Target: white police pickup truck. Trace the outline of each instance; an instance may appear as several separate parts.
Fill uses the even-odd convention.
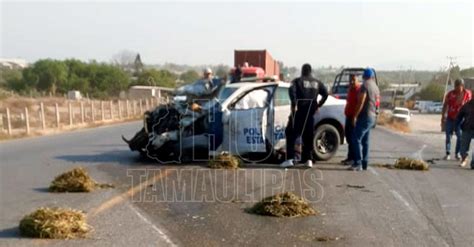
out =
[[[198,110],[190,110],[190,103],[180,104],[177,99],[172,104],[158,107],[153,111],[145,113],[144,126],[131,140],[124,139],[132,151],[138,151],[142,154],[162,162],[182,162],[204,160],[222,152],[227,152],[251,161],[274,161],[285,149],[285,130],[290,112],[289,83],[277,81],[262,82],[249,81],[229,84],[220,88],[218,95],[204,103],[200,102],[201,106]],[[324,106],[320,108],[314,116],[315,130],[314,147],[315,157],[321,160],[327,160],[335,155],[339,147],[344,141],[344,109],[346,101],[329,96]]]
[[[275,154],[278,150],[285,149],[285,130],[290,112],[290,100],[288,92],[291,83],[281,82],[246,82],[229,84],[220,90],[218,97],[221,103],[223,131],[222,142],[214,152],[226,151],[233,154],[244,156],[253,153],[264,153],[268,155]],[[340,144],[344,143],[344,124],[345,120],[344,111],[346,101],[329,96],[324,106],[314,115],[315,123],[314,130],[316,134],[314,139],[315,157],[321,160],[327,160],[334,156]]]

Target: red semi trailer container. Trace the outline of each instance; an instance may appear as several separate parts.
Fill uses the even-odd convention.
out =
[[[243,66],[246,61],[250,66],[257,67],[261,67],[265,72],[266,76],[280,76],[280,71],[279,64],[273,58],[267,50],[234,50],[234,65],[235,67],[239,66]]]

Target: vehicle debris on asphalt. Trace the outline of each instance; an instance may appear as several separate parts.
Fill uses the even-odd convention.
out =
[[[284,192],[276,195],[264,198],[263,200],[255,204],[252,208],[248,209],[249,214],[250,213],[268,216],[283,217],[294,217],[315,215],[319,213],[310,206],[310,204],[304,199],[290,192]]]
[[[231,155],[227,153],[222,153],[224,154],[217,155],[214,159],[210,160],[209,165],[210,168],[219,169],[236,169],[240,167],[242,163],[241,159],[234,155]]]
[[[112,188],[115,187],[111,184],[102,184],[98,183],[90,177],[87,171],[82,167],[78,167],[57,176],[51,183],[49,187],[49,192],[90,192],[98,188]]]
[[[87,224],[85,214],[78,210],[62,208],[51,208],[43,207],[23,217],[19,225],[20,234],[23,236],[37,238],[63,239],[84,238],[93,228]]]

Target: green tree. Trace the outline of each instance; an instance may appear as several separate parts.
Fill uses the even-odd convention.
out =
[[[176,83],[177,76],[169,71],[168,70],[164,70],[148,69],[149,70],[144,70],[139,76],[135,84],[140,85],[158,86],[167,87],[175,87]]]
[[[199,79],[200,77],[198,73],[194,70],[189,70],[181,74],[179,78],[186,84],[191,83]]]
[[[435,83],[430,83],[420,91],[419,96],[421,100],[427,100],[438,101],[442,101],[442,100],[444,96],[444,90],[445,90],[443,86],[439,84]]]
[[[62,88],[67,81],[68,70],[66,64],[60,61],[48,59],[44,59],[38,61],[34,63],[31,69],[24,69],[23,77],[29,82],[27,84],[31,85],[39,91],[47,91],[55,94],[57,89]],[[61,90],[63,92],[65,91]]]

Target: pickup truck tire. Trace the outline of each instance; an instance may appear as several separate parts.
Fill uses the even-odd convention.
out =
[[[313,141],[314,147],[314,154],[316,159],[325,161],[330,159],[336,154],[339,147],[341,138],[337,128],[330,124],[322,124],[316,128],[314,137]]]

